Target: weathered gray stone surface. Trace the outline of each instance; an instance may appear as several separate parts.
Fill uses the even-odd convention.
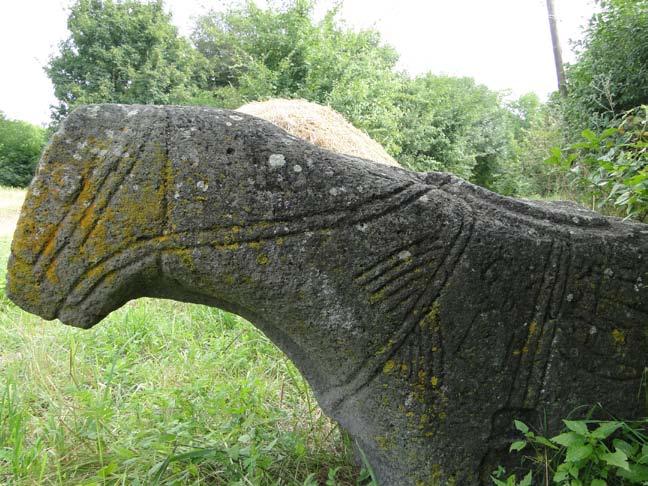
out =
[[[90,327],[131,298],[153,296],[207,304],[240,314],[258,326],[293,359],[312,386],[324,411],[348,429],[373,465],[382,485],[435,484],[476,484],[485,479],[508,446],[514,417],[534,423],[546,415],[551,434],[577,406],[597,403],[616,416],[635,417],[645,412],[638,394],[648,358],[648,226],[607,219],[573,205],[533,203],[503,198],[442,173],[420,174],[333,154],[294,138],[270,124],[238,113],[205,108],[103,105],[76,109],[47,148],[25,203],[13,243],[7,287],[10,298],[26,310],[76,326]]]

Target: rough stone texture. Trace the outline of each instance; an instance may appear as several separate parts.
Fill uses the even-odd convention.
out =
[[[206,108],[103,105],[83,107],[71,114],[44,154],[25,203],[12,246],[7,287],[9,297],[26,310],[76,326],[89,328],[127,301],[140,296],[163,297],[220,307],[249,319],[286,352],[310,382],[324,411],[346,427],[369,459],[382,485],[439,484],[479,484],[500,460],[509,443],[513,418],[535,423],[546,415],[550,434],[578,406],[600,402],[607,411],[621,417],[636,417],[645,411],[638,395],[648,352],[648,226],[609,219],[568,204],[533,203],[504,198],[442,173],[419,174],[331,153],[293,137],[269,123],[242,114]]]

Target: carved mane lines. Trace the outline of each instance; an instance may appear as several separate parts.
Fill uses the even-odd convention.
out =
[[[154,252],[187,249],[208,246],[213,247],[274,240],[281,237],[297,236],[310,231],[323,231],[337,229],[372,220],[402,209],[404,204],[409,204],[428,191],[430,187],[409,183],[405,183],[389,189],[382,194],[368,198],[353,207],[349,207],[323,218],[319,214],[286,220],[282,219],[261,220],[240,228],[240,233],[232,240],[230,227],[218,227],[210,229],[170,233],[144,239],[124,246],[113,253],[103,257],[76,279],[71,286],[71,292],[60,300],[59,307],[72,300],[80,302],[109,275],[116,271],[128,268],[129,264],[119,261],[115,269],[107,264],[112,260],[116,260],[132,251],[136,255],[124,257],[132,264]],[[79,295],[75,296],[86,282],[88,287]],[[85,281],[92,275],[94,282],[89,283]],[[109,200],[101,207],[105,208]]]
[[[97,182],[97,186],[93,188],[90,179],[86,181],[90,190],[94,190],[93,194],[86,207],[83,207],[79,201],[82,194],[81,191],[59,224],[59,229],[51,238],[58,240],[60,233],[65,232],[63,244],[59,243],[56,249],[51,255],[46,255],[42,250],[39,254],[34,266],[36,274],[41,276],[45,274],[56,261],[60,253],[64,250],[75,235],[81,234],[81,240],[80,247],[84,244],[98,222],[98,216],[111,202],[114,195],[134,168],[141,157],[145,144],[141,143],[138,147],[136,156],[127,158],[121,158],[121,153],[115,156],[117,163],[116,168],[111,164],[106,164],[107,168],[100,176]],[[83,208],[76,218],[72,215],[78,206]],[[91,225],[84,227],[79,223],[88,219]],[[119,177],[122,164],[124,168],[123,177]],[[104,186],[108,186],[106,193],[104,195]],[[66,221],[73,217],[76,221]]]
[[[570,243],[553,239],[536,297],[532,319],[526,329],[526,338],[522,341],[517,340],[519,348],[512,352],[518,356],[516,369],[508,403],[510,407],[533,408],[539,397],[549,362],[552,343],[555,335],[557,323],[555,319],[558,317],[567,282],[571,257]]]
[[[427,273],[423,272],[428,283],[416,295],[414,302],[407,312],[403,323],[387,342],[384,351],[375,358],[366,360],[343,387],[345,396],[352,396],[371,383],[397,354],[408,352],[410,360],[407,364],[408,379],[413,369],[425,371],[427,376],[437,378],[433,386],[441,386],[443,378],[443,341],[439,316],[438,299],[464,253],[472,236],[474,225],[474,218],[467,206],[462,204],[464,210],[460,226],[438,260],[428,262]],[[418,333],[423,330],[429,331],[428,340],[424,339]],[[423,362],[412,363],[414,357],[423,357]],[[373,305],[384,305],[388,303],[378,300]],[[371,266],[378,269],[378,263]],[[359,275],[365,275],[366,271]],[[428,386],[433,384],[428,382]]]

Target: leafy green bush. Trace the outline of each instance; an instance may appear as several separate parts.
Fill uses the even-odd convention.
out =
[[[77,0],[71,7],[67,25],[71,36],[59,45],[59,53],[46,65],[46,71],[53,84],[59,104],[54,110],[53,117],[56,121],[64,116],[76,105],[107,102],[168,104],[190,96],[195,90],[195,65],[197,61],[194,51],[187,40],[179,36],[161,0],[146,2],[134,0]]]
[[[253,2],[210,13],[198,19],[191,39],[204,61],[201,69],[202,89],[212,94],[213,104],[234,108],[246,102],[276,97],[301,98],[328,105],[342,114],[357,127],[365,130],[394,154],[398,153],[397,135],[400,112],[394,100],[401,88],[401,77],[393,70],[399,57],[394,49],[384,44],[378,32],[371,30],[353,31],[344,27],[339,20],[336,9],[331,10],[319,24],[313,21],[314,0],[292,0],[287,2],[269,1],[269,8],[260,8]]]
[[[517,100],[510,102],[508,107],[511,112],[514,138],[512,149],[516,164],[509,164],[509,177],[516,183],[517,195],[526,197],[546,199],[550,198],[573,199],[571,182],[566,172],[559,167],[544,162],[553,146],[566,146],[567,142],[560,104],[556,102],[555,97],[547,103],[542,103],[533,92],[522,96]]]
[[[405,82],[403,92],[398,101],[403,114],[400,124],[402,153],[401,161],[413,170],[440,170],[452,172],[477,184],[487,187],[493,187],[501,174],[510,155],[511,130],[509,113],[503,106],[501,94],[490,90],[485,86],[479,85],[471,78],[461,78],[426,74]]]
[[[6,119],[0,112],[0,186],[21,187],[27,186],[33,177],[36,165],[46,140],[45,130],[41,128],[26,122]]]
[[[648,103],[648,10],[646,0],[602,0],[600,3],[601,11],[592,17],[582,42],[577,43],[578,61],[566,68],[569,93],[565,101],[565,112],[569,125],[578,132],[586,127],[596,131],[608,125],[610,120],[619,117],[623,112]]]
[[[648,484],[648,419],[636,422],[581,420],[563,420],[566,428],[562,433],[554,437],[547,438],[530,430],[527,425],[519,421],[515,421],[516,428],[523,435],[523,439],[513,442],[510,447],[510,451],[521,451],[532,448],[534,452],[533,459],[545,476],[545,485],[551,479],[554,484],[565,486],[596,486],[638,484]],[[499,468],[492,477],[496,486],[530,486],[532,482],[532,470],[518,483],[515,474],[502,479],[505,474],[504,468]]]
[[[575,181],[600,208],[620,209],[629,217],[644,221],[648,219],[648,106],[644,105],[626,113],[619,122],[597,134],[587,128],[582,133],[583,141],[575,144],[564,150],[554,147],[548,162],[570,171]]]

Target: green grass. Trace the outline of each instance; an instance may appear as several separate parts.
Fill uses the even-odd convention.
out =
[[[277,484],[356,484],[358,476],[347,441],[337,426],[321,414],[305,381],[283,354],[248,322],[217,309],[146,298],[129,303],[90,331],[69,328],[57,322],[46,322],[17,308],[4,295],[5,270],[10,240],[0,237],[0,484],[16,485],[49,484],[67,485],[234,484],[246,485]]]
[[[21,189],[8,188],[0,187],[0,238],[8,237],[12,235],[25,194],[25,190]]]

